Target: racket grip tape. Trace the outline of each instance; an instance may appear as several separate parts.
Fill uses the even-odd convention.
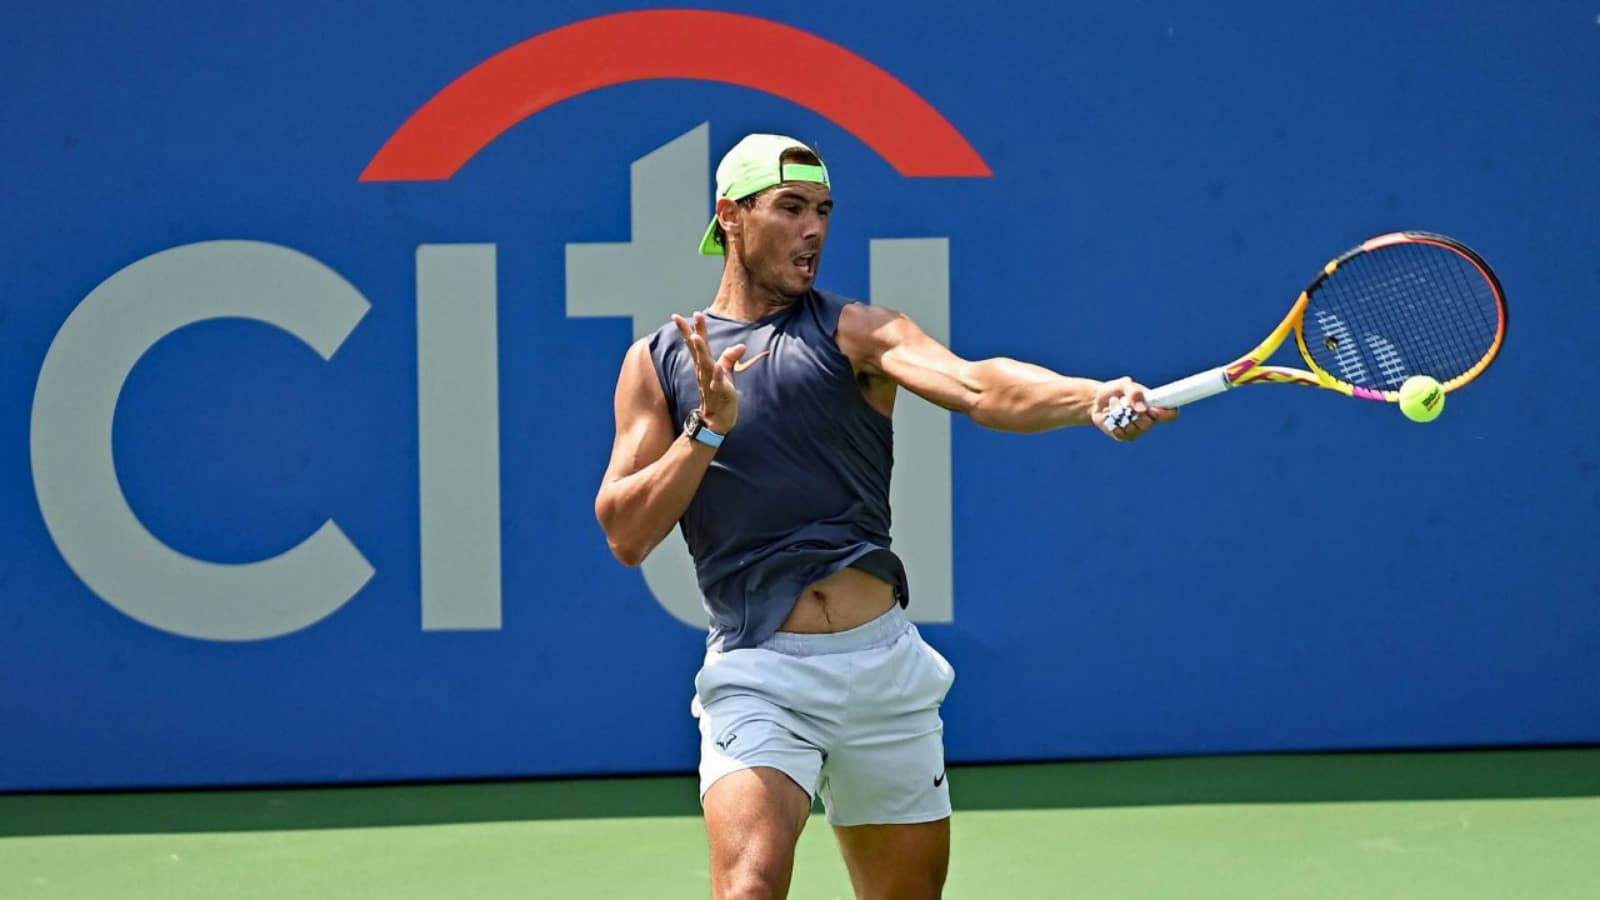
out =
[[[1227,376],[1228,366],[1222,366],[1151,389],[1145,395],[1146,402],[1150,407],[1175,408],[1224,392],[1233,386]],[[1110,413],[1108,417],[1113,427],[1125,427],[1137,417],[1131,407],[1124,404]]]
[[[1176,408],[1224,392],[1233,386],[1226,376],[1228,367],[1223,366],[1151,389],[1146,395],[1146,402],[1151,406],[1165,408]]]

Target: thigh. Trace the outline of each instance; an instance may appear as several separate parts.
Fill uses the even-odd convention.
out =
[[[852,694],[856,713],[842,735],[832,744],[821,774],[820,793],[827,809],[829,822],[835,826],[896,825],[933,822],[951,815],[949,788],[944,769],[943,726],[938,709],[955,678],[947,662],[913,632],[881,658],[862,657],[857,674],[858,694]]]
[[[834,830],[858,900],[929,900],[940,897],[948,869],[950,842],[949,817],[935,821],[914,824],[835,826]]]
[[[712,897],[786,897],[792,873],[795,846],[811,810],[811,796],[783,772],[765,766],[740,770],[719,778],[704,795],[703,803],[711,860]]]
[[[792,690],[783,659],[753,651],[736,651],[709,658],[696,679],[696,696],[691,708],[699,720],[701,736],[701,793],[711,857],[713,897],[786,897],[792,869],[795,844],[809,815],[823,759],[822,744],[825,738],[811,719],[790,707],[805,694]]]
[[[726,665],[705,668],[697,679],[697,693],[691,709],[700,722],[700,793],[703,801],[722,779],[748,769],[763,767],[783,773],[806,793],[808,800],[815,793],[824,757],[822,749],[828,738],[810,719],[796,712],[775,696],[748,686],[759,682],[755,678],[730,672]]]

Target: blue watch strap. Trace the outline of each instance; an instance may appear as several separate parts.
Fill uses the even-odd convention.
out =
[[[713,431],[702,422],[701,426],[694,432],[694,439],[711,447],[715,448],[720,447],[724,440],[724,435]]]

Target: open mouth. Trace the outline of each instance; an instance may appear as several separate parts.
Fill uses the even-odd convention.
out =
[[[800,255],[793,259],[793,265],[803,274],[808,277],[814,277],[816,269],[817,259],[817,254],[813,252]]]

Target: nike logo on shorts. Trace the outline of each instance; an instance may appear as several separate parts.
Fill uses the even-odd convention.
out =
[[[936,788],[942,785],[946,777],[946,773],[942,771],[938,776],[933,779],[933,784]]]

